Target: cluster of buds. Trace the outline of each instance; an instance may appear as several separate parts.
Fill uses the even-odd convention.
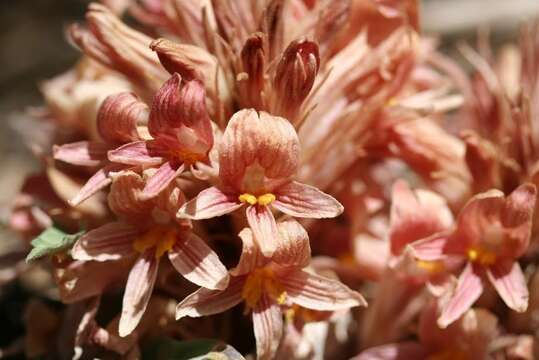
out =
[[[32,143],[35,153],[45,161],[45,173],[28,179],[13,209],[10,226],[26,240],[37,236],[30,258],[43,258],[25,266],[50,263],[57,292],[49,296],[64,303],[69,319],[48,328],[49,333],[72,335],[55,348],[42,346],[42,352],[77,358],[110,352],[134,359],[148,353],[148,340],[165,337],[185,342],[194,338],[214,338],[236,347],[215,356],[237,359],[255,351],[258,359],[440,359],[536,359],[539,292],[536,270],[539,228],[535,211],[539,144],[539,28],[524,28],[520,49],[510,46],[496,59],[482,38],[481,54],[466,45],[460,49],[477,71],[472,77],[436,49],[435,42],[420,33],[416,0],[195,0],[106,0],[88,6],[85,24],[70,26],[68,35],[84,54],[76,68],[42,85],[47,105],[37,121],[48,126],[48,140]],[[137,19],[141,28],[128,27],[121,19],[125,12]],[[107,301],[121,297],[120,309]],[[233,312],[243,303],[243,315]]]

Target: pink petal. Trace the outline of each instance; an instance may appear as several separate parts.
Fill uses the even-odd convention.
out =
[[[122,164],[133,165],[139,165],[147,167],[159,166],[163,161],[163,157],[154,155],[160,151],[154,151],[153,146],[156,142],[144,141],[137,141],[126,144],[108,152],[108,157],[109,161]]]
[[[525,277],[518,262],[510,260],[502,260],[494,264],[487,269],[487,273],[489,280],[505,303],[510,308],[518,312],[526,312],[528,305],[529,294]]]
[[[428,354],[427,350],[420,343],[409,341],[410,342],[405,342],[383,345],[367,349],[363,351],[357,356],[350,359],[351,360],[400,360],[423,359],[427,358]]]
[[[271,257],[278,246],[281,238],[274,216],[268,206],[260,206],[256,205],[254,206],[248,206],[246,212],[247,219],[254,236],[254,240],[258,245],[262,254],[267,257]]]
[[[154,197],[158,195],[175,179],[182,173],[184,172],[185,168],[184,164],[177,165],[167,161],[161,165],[157,171],[148,179],[144,188],[142,192],[141,197],[145,199],[149,199]]]
[[[280,187],[276,191],[276,200],[271,204],[277,209],[284,213],[295,217],[310,218],[332,218],[338,216],[343,212],[344,208],[337,200],[314,187],[304,184],[296,182],[292,182]]]
[[[157,275],[159,261],[155,257],[154,249],[149,249],[141,255],[130,271],[123,298],[121,318],[119,324],[119,335],[122,337],[129,335],[137,326],[145,311],[151,296]]]
[[[258,302],[252,313],[254,332],[256,341],[257,355],[257,359],[264,360],[268,360],[273,359],[279,345],[283,331],[282,313],[278,305],[270,299],[268,295],[264,293]]]
[[[109,176],[110,172],[115,172],[120,170],[125,166],[118,164],[109,164],[99,170],[87,181],[74,198],[69,201],[70,206],[76,206],[92,196],[110,184],[112,180]]]
[[[186,316],[191,317],[198,317],[216,314],[223,312],[235,306],[244,300],[243,299],[241,294],[245,280],[245,277],[231,277],[227,288],[223,290],[212,290],[201,288],[185,298],[185,299],[176,306],[176,319],[178,320]]]
[[[190,281],[205,288],[223,290],[228,286],[229,278],[227,270],[221,262],[217,254],[201,239],[193,233],[189,233],[186,240],[181,239],[169,252],[169,258],[172,264],[177,271]]]
[[[263,257],[258,247],[255,243],[253,238],[253,234],[250,228],[243,228],[238,235],[242,241],[242,250],[239,261],[237,266],[230,271],[231,275],[236,276],[244,275],[249,273],[257,267],[262,267],[268,263],[269,259]]]
[[[142,218],[141,220],[147,219],[149,213],[151,213],[153,206],[152,202],[142,199],[141,192],[145,185],[144,181],[140,175],[132,171],[122,171],[122,172],[114,176],[108,197],[108,203],[110,208],[115,214],[126,218],[131,222],[135,223],[138,219]]]
[[[123,143],[141,140],[137,130],[137,125],[146,125],[149,113],[148,106],[137,97],[134,93],[125,92],[108,96],[101,105],[97,116],[97,129],[102,138],[109,143]]]
[[[289,271],[282,269],[276,273],[280,281],[285,288],[288,298],[294,303],[306,308],[324,311],[331,311],[351,308],[357,306],[367,306],[367,303],[361,294],[352,290],[337,280],[328,278],[301,270],[295,270]]]
[[[272,257],[272,261],[280,265],[287,266],[296,266],[302,268],[308,265],[311,259],[311,250],[308,235],[306,231],[296,220],[291,219],[289,220],[282,221],[277,224],[281,241],[278,242],[277,247]]]
[[[97,166],[106,160],[106,154],[108,149],[107,145],[103,143],[84,141],[80,141],[59,146],[55,145],[53,148],[53,155],[55,160],[59,160],[71,164],[81,166]]]
[[[410,246],[410,248],[414,257],[420,260],[429,261],[433,261],[442,260],[446,258],[448,254],[448,249],[447,251],[448,243],[450,238],[450,234],[446,233],[438,233],[424,239],[414,242]]]
[[[234,211],[243,206],[243,203],[239,202],[237,195],[227,194],[216,187],[211,187],[199,193],[197,197],[183,205],[178,212],[178,217],[195,220],[207,219],[223,215]]]
[[[79,260],[89,260],[102,261],[117,260],[133,253],[133,242],[140,234],[140,230],[129,224],[122,222],[112,222],[90,231],[82,236],[74,245],[71,253],[73,258]]]
[[[399,255],[407,244],[420,239],[425,238],[441,231],[447,230],[453,224],[453,218],[445,200],[435,193],[425,190],[417,190],[413,191],[405,181],[399,180],[393,186],[391,198],[390,223],[390,235],[391,248],[393,255]]]
[[[242,185],[243,178],[246,172],[247,167],[257,164],[263,169],[266,177],[274,179],[288,178],[295,174],[299,161],[299,140],[294,128],[287,119],[272,116],[264,112],[259,113],[253,109],[244,109],[234,114],[226,127],[219,150],[219,175],[224,184],[239,189]]]
[[[441,328],[445,328],[459,318],[471,307],[483,292],[483,286],[481,277],[479,272],[480,270],[477,266],[472,263],[468,262],[459,278],[457,286],[452,296],[452,297],[444,307],[442,313],[438,319],[438,324]]]

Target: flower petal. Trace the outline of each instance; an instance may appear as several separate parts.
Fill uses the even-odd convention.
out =
[[[119,335],[122,337],[129,335],[137,326],[145,311],[151,296],[157,275],[159,261],[155,257],[154,249],[149,249],[141,255],[130,271],[123,298],[121,318],[119,324]]]
[[[481,277],[479,273],[480,269],[472,263],[468,262],[460,276],[455,290],[447,304],[443,308],[442,313],[438,319],[438,324],[441,328],[445,328],[459,318],[471,307],[483,292],[483,286]]]
[[[253,237],[253,232],[249,227],[242,229],[238,235],[242,241],[242,250],[239,261],[237,266],[230,271],[231,275],[236,276],[244,275],[249,273],[257,267],[261,267],[268,263],[269,259],[265,258],[261,253],[258,247],[255,243]]]
[[[141,140],[137,130],[137,125],[145,125],[148,120],[149,111],[148,106],[137,97],[134,93],[125,92],[108,96],[101,105],[97,116],[97,129],[102,138],[109,143],[123,143]]]
[[[133,241],[140,235],[140,231],[135,227],[129,224],[122,222],[112,222],[90,231],[82,236],[74,245],[71,253],[73,258],[79,260],[89,260],[102,261],[117,260],[122,257],[127,256],[133,253]]]
[[[282,241],[274,216],[268,206],[262,206],[256,205],[254,206],[248,206],[246,210],[246,214],[249,225],[253,233],[255,242],[256,242],[262,254],[267,257],[271,257],[278,246],[280,241]]]
[[[69,200],[69,204],[72,206],[76,206],[92,196],[110,184],[112,180],[109,176],[110,172],[115,172],[120,170],[125,166],[118,164],[109,164],[97,171],[84,185],[79,191],[76,196]]]
[[[337,200],[314,187],[297,182],[291,182],[275,190],[276,196],[276,200],[271,204],[277,209],[291,216],[305,218],[332,218],[338,216],[343,212],[344,208]]]
[[[204,190],[197,195],[197,197],[191,200],[182,206],[178,212],[177,216],[180,218],[185,218],[195,220],[207,219],[223,215],[235,211],[244,205],[238,201],[237,195],[226,194],[216,187],[211,187]]]
[[[408,246],[411,250],[414,257],[420,260],[429,261],[433,261],[442,260],[447,257],[447,253],[448,243],[450,238],[450,234],[446,233],[438,233],[431,236],[412,243]]]
[[[244,300],[243,299],[241,294],[245,280],[245,277],[231,277],[227,288],[223,290],[213,290],[201,288],[185,298],[185,299],[176,306],[176,319],[178,320],[186,316],[191,317],[198,317],[216,314],[223,312],[235,306]]]
[[[177,165],[167,161],[161,165],[157,171],[147,180],[146,185],[142,191],[141,196],[144,199],[148,199],[153,198],[158,195],[176,178],[182,173],[184,172],[185,168],[184,164]]]
[[[408,341],[399,343],[383,345],[367,349],[363,351],[357,356],[350,359],[351,360],[398,360],[419,359],[423,359],[427,358],[428,353],[424,346],[417,342]]]
[[[229,277],[227,270],[221,262],[218,256],[203,240],[193,233],[188,233],[187,239],[179,241],[169,252],[169,258],[175,269],[187,279],[196,284],[205,288],[223,290],[228,286]]]
[[[127,220],[134,223],[138,221],[147,219],[152,210],[153,205],[151,201],[146,201],[141,198],[141,192],[145,185],[144,181],[140,175],[132,171],[122,171],[122,172],[114,176],[108,197],[108,202],[110,210],[117,215],[122,216]]]
[[[76,142],[53,147],[53,155],[55,160],[59,160],[71,164],[81,166],[97,166],[102,163],[103,160],[106,160],[106,154],[108,147],[106,144],[102,143],[86,141],[79,141],[81,142]]]
[[[281,221],[277,225],[281,237],[281,241],[278,242],[277,247],[272,257],[272,261],[280,265],[289,266],[296,266],[302,268],[308,265],[311,259],[311,250],[308,235],[306,231],[296,220],[290,219],[290,220]]]
[[[518,262],[509,259],[505,260],[499,261],[488,268],[487,273],[489,280],[505,303],[510,308],[518,312],[525,312],[528,306],[529,293],[524,275]]]
[[[283,331],[282,313],[278,305],[270,299],[268,295],[264,293],[258,302],[252,313],[254,332],[256,341],[257,355],[257,359],[264,360],[273,359],[279,345]]]
[[[149,167],[160,165],[163,161],[163,157],[154,155],[165,150],[159,151],[159,146],[156,142],[146,141],[136,141],[124,145],[108,152],[108,157],[109,161],[122,164],[133,165],[139,165]],[[157,146],[157,150],[153,148]]]
[[[367,303],[361,294],[352,290],[337,280],[328,278],[301,270],[290,270],[282,269],[275,273],[285,288],[287,296],[291,301],[303,307],[316,310],[327,311],[346,309],[357,306],[367,306]]]

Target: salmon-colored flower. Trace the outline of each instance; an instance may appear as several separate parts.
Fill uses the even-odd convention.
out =
[[[175,221],[175,214],[179,206],[183,204],[183,195],[178,187],[171,185],[157,197],[149,200],[140,199],[145,184],[143,178],[135,173],[127,171],[121,173],[114,178],[109,197],[109,207],[119,216],[120,220],[106,224],[85,234],[77,241],[72,250],[72,256],[79,260],[111,261],[138,254],[138,258],[131,269],[127,282],[123,300],[122,314],[119,326],[120,335],[125,336],[131,333],[141,319],[151,295],[161,257],[166,253],[174,268],[187,279],[198,285],[213,289],[224,289],[228,282],[228,274],[218,257],[204,241],[191,231],[190,223],[185,220]]]
[[[276,248],[279,237],[274,216],[269,206],[291,216],[303,218],[329,218],[337,216],[343,211],[343,207],[337,200],[313,187],[292,180],[298,166],[299,158],[299,142],[293,126],[284,118],[272,116],[264,112],[258,113],[254,110],[242,110],[232,117],[224,133],[222,142],[219,149],[219,172],[220,184],[202,191],[198,196],[181,207],[178,213],[179,217],[197,220],[210,218],[232,212],[246,205],[246,213],[247,219],[263,254],[269,257]]]
[[[149,115],[148,130],[153,139],[147,140],[140,140],[129,143],[108,152],[108,159],[113,162],[121,164],[144,167],[159,167],[156,173],[148,179],[141,196],[148,198],[156,196],[164,189],[182,172],[197,162],[207,160],[207,156],[213,145],[213,132],[211,122],[205,106],[205,93],[204,86],[197,80],[182,82],[180,75],[174,74],[161,88],[155,95]]]
[[[238,266],[231,271],[231,279],[227,288],[223,290],[200,289],[186,298],[177,306],[176,318],[205,316],[223,312],[244,301],[248,310],[252,311],[253,324],[257,346],[257,358],[262,359],[272,359],[278,347],[283,329],[282,311],[281,306],[295,304],[308,309],[333,311],[358,306],[366,306],[366,302],[360,294],[350,289],[338,281],[314,274],[303,269],[310,260],[310,249],[307,233],[295,220],[278,223],[278,229],[282,238],[272,258],[263,257],[253,239],[253,232],[247,228],[240,233],[243,243],[243,251]]]
[[[459,213],[455,229],[437,233],[427,238],[411,244],[414,256],[421,261],[437,261],[456,257],[466,264],[459,278],[458,284],[451,298],[443,309],[438,322],[441,327],[445,327],[460,317],[479,297],[483,291],[483,278],[487,277],[507,306],[516,311],[521,312],[525,311],[528,305],[528,291],[523,273],[517,259],[524,254],[529,244],[533,211],[536,199],[536,189],[534,185],[524,183],[506,197],[499,190],[491,190],[474,196]]]

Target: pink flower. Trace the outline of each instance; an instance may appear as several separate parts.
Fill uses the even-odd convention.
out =
[[[151,295],[161,257],[166,253],[174,268],[187,279],[198,285],[213,289],[224,289],[228,283],[228,273],[216,254],[210,249],[206,243],[191,231],[190,223],[185,220],[175,221],[175,214],[179,206],[183,204],[183,195],[178,187],[171,185],[157,197],[149,200],[140,199],[145,180],[135,173],[126,170],[114,178],[108,200],[111,210],[120,217],[118,221],[106,224],[85,234],[77,241],[72,250],[72,256],[78,260],[112,261],[138,254],[138,258],[131,269],[127,282],[123,300],[122,312],[119,328],[120,337],[131,333],[140,321]]]
[[[297,171],[299,160],[299,142],[293,126],[284,118],[272,116],[264,112],[258,113],[253,109],[239,111],[230,119],[219,148],[219,172],[220,184],[202,191],[198,196],[181,207],[178,213],[179,218],[199,220],[224,215],[247,205],[246,213],[247,219],[262,252],[266,256],[270,256],[278,245],[279,233],[270,206],[290,216],[304,218],[329,218],[337,216],[342,213],[343,207],[337,200],[313,187],[291,180]]]
[[[54,159],[78,166],[95,167],[100,167],[96,173],[92,175],[74,198],[69,201],[72,206],[76,206],[110,184],[111,182],[110,174],[126,167],[109,162],[107,158],[107,151],[127,142],[138,140],[142,138],[138,130],[138,125],[143,125],[147,122],[148,108],[135,94],[127,92],[108,96],[100,107],[97,117],[97,130],[103,141],[81,141],[53,147]]]
[[[293,304],[310,309],[324,311],[332,311],[367,305],[363,297],[338,281],[308,272],[303,269],[310,262],[310,248],[307,233],[294,219],[278,223],[278,229],[282,238],[271,259],[262,255],[254,242],[253,233],[248,227],[239,233],[243,241],[243,251],[238,266],[230,272],[232,276],[227,288],[223,290],[200,289],[187,297],[176,307],[176,318],[206,316],[226,311],[243,301],[252,312],[253,323],[257,347],[257,358],[262,359],[272,359],[278,347],[282,335],[283,327],[281,306]]]
[[[152,139],[135,141],[108,152],[109,160],[116,163],[145,167],[152,167],[159,166],[157,172],[149,178],[141,194],[145,198],[150,198],[156,196],[163,190],[180,174],[189,167],[199,161],[206,161],[209,152],[213,145],[213,132],[211,122],[205,107],[205,91],[203,85],[197,80],[183,82],[179,74],[174,74],[155,95],[149,116],[148,129]]]
[[[479,297],[483,291],[483,278],[487,277],[507,306],[516,311],[521,312],[525,311],[528,305],[528,291],[523,273],[517,259],[524,254],[528,246],[530,237],[533,211],[536,199],[536,187],[531,184],[523,184],[506,197],[499,190],[491,190],[474,196],[461,211],[458,217],[456,226],[452,231],[440,232],[411,244],[414,256],[421,261],[435,261],[456,258],[465,263],[465,267],[459,278],[458,284],[451,298],[443,309],[438,322],[441,327],[446,327],[461,316]]]

